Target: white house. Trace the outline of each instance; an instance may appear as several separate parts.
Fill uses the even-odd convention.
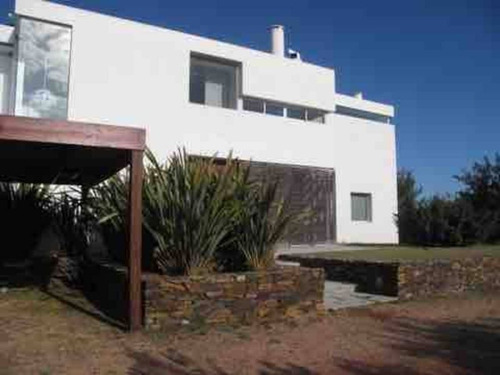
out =
[[[316,215],[295,242],[322,243],[398,243],[398,237],[394,219],[397,207],[395,130],[392,121],[394,110],[392,106],[365,100],[362,95],[348,96],[335,92],[335,70],[306,63],[297,53],[286,52],[283,27],[271,27],[271,52],[254,50],[201,37],[39,0],[16,0],[12,20],[13,26],[0,26],[0,112],[24,116],[56,118],[99,123],[146,127],[148,146],[163,159],[181,146],[194,155],[225,155],[231,150],[240,159],[253,161],[257,171],[280,175],[286,182],[286,191],[294,206],[314,208]]]

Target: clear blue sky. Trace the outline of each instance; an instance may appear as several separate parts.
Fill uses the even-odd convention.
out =
[[[185,0],[181,1],[151,0],[58,0],[57,2],[209,37],[266,51],[269,46],[268,26],[277,23],[285,25],[289,46],[300,51],[306,61],[336,69],[338,92],[351,94],[357,91],[363,91],[367,99],[395,104],[397,112],[396,122],[398,147],[398,166],[413,170],[427,193],[452,192],[458,187],[451,177],[476,160],[500,150],[500,0],[407,0],[307,1],[273,0],[233,1]],[[13,9],[13,0],[2,0],[0,7],[1,21],[6,21],[7,12]]]

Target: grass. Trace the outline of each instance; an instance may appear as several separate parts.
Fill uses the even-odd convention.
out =
[[[378,246],[368,247],[362,250],[352,250],[325,252],[306,254],[302,255],[305,257],[317,257],[331,259],[363,260],[378,261],[418,261],[438,259],[452,259],[472,257],[480,257],[485,256],[500,257],[500,245],[472,245],[468,247],[450,248],[443,247],[429,248],[405,246]]]

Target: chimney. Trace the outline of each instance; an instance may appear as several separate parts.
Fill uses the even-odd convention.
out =
[[[281,25],[272,25],[271,28],[271,52],[275,55],[281,57],[285,57],[285,44],[284,27]]]

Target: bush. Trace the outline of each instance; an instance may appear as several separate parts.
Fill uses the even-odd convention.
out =
[[[475,225],[475,236],[478,241],[491,243],[500,241],[500,154],[496,153],[491,161],[487,156],[480,162],[475,162],[470,170],[464,170],[461,175],[454,177],[464,186],[459,193],[460,200],[470,207]]]
[[[237,207],[232,203],[234,187],[233,175],[236,171],[236,165],[230,157],[224,166],[216,166],[213,161],[199,158],[190,158],[183,150],[169,159],[168,166],[161,166],[151,158],[152,163],[148,170],[145,186],[144,213],[144,223],[156,242],[155,258],[161,271],[176,274],[194,274],[215,269],[215,254],[217,249],[224,246],[224,242],[232,240],[227,236],[231,231]]]
[[[221,163],[216,163],[214,159],[189,157],[183,149],[174,155],[164,164],[159,163],[148,150],[144,177],[143,200],[143,221],[145,268],[171,274],[193,274],[212,271],[240,271],[246,269],[261,269],[272,265],[274,258],[273,248],[295,216],[285,214],[283,202],[277,202],[277,183],[254,183],[249,180],[249,167],[244,167],[230,156]],[[110,249],[116,248],[123,253],[125,236],[124,232],[127,185],[125,175],[118,175],[92,190],[92,210],[96,216]],[[122,255],[112,251],[115,259],[125,261]]]
[[[477,242],[500,242],[500,154],[496,154],[493,161],[486,157],[482,162],[476,162],[470,170],[464,170],[461,175],[455,177],[464,187],[454,196],[440,196],[436,195],[429,198],[419,198],[421,192],[412,173],[404,170],[398,171],[398,214],[396,220],[398,225],[400,241],[404,243],[428,246],[459,246]]]
[[[237,214],[238,221],[235,227],[235,236],[238,249],[244,257],[246,266],[253,270],[262,270],[271,267],[274,263],[274,247],[283,237],[287,229],[297,216],[286,212],[283,200],[277,200],[277,194],[278,182],[264,183],[254,189],[250,189],[249,193],[239,206],[240,208]]]

